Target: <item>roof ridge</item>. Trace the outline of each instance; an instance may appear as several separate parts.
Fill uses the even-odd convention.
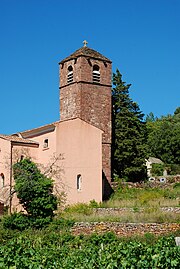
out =
[[[100,60],[110,62],[111,64],[111,60],[106,57],[97,51],[86,46],[84,48],[84,46],[78,49],[60,62],[61,63],[63,63],[71,59],[72,59],[83,56],[88,57],[92,57],[92,58]]]
[[[39,143],[33,140],[19,137],[17,136],[10,135],[6,135],[0,134],[0,138],[7,140],[11,142],[19,142],[26,143],[35,144],[39,144]]]
[[[22,131],[21,131],[17,133],[22,135],[23,133],[30,132],[36,130],[42,129],[43,128],[47,128],[51,126],[55,126],[60,120],[50,123],[45,124],[38,127],[34,127],[34,128]],[[17,134],[16,132],[15,134]]]

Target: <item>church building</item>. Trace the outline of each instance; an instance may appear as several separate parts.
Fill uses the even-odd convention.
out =
[[[112,127],[111,118],[112,111],[111,102],[111,61],[100,53],[86,46],[88,42],[84,41],[84,46],[77,50],[59,63],[60,87],[60,120],[44,126],[10,135],[0,135],[0,201],[14,210],[18,204],[17,197],[9,195],[13,192],[13,176],[12,165],[19,160],[28,157],[38,165],[43,172],[54,179],[55,192],[60,193],[63,191],[65,198],[67,204],[82,202],[86,203],[92,200],[99,202],[103,200],[106,196],[110,187],[111,179],[111,131]]]

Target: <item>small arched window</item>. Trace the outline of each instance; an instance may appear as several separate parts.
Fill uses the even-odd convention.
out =
[[[82,182],[82,178],[81,174],[78,174],[77,177],[77,190],[80,191],[81,190]]]
[[[44,149],[49,147],[49,143],[48,139],[45,139],[43,143],[43,147]]]
[[[99,83],[100,81],[100,69],[98,65],[94,65],[93,68],[93,75],[92,73],[93,77],[93,82]]]
[[[67,81],[67,83],[72,83],[73,81],[73,67],[70,65],[68,68]]]
[[[3,188],[4,186],[4,178],[5,178],[3,173],[0,173],[0,188]]]

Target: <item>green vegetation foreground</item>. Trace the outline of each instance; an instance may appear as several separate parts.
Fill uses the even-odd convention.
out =
[[[8,230],[1,231],[0,244],[1,242],[0,255],[0,268],[3,269],[9,268],[14,269],[24,269],[29,268],[34,269],[47,268],[45,269],[57,268],[74,269],[103,268],[107,269],[124,268],[179,268],[180,264],[180,248],[175,245],[174,236],[165,237],[157,239],[153,235],[147,234],[144,239],[122,239],[117,237],[111,233],[107,233],[103,235],[94,234],[90,236],[74,236],[67,232],[61,233],[61,232],[53,230],[51,225],[51,229],[49,228],[40,231],[32,230],[21,232],[11,232]]]

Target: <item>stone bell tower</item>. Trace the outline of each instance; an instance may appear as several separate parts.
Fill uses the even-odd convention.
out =
[[[62,121],[79,117],[81,119],[103,130],[102,146],[103,164],[103,174],[110,183],[111,179],[111,130],[112,126],[111,121],[111,61],[100,53],[87,47],[87,42],[84,40],[84,46],[79,49],[59,63],[60,67],[60,120]]]

